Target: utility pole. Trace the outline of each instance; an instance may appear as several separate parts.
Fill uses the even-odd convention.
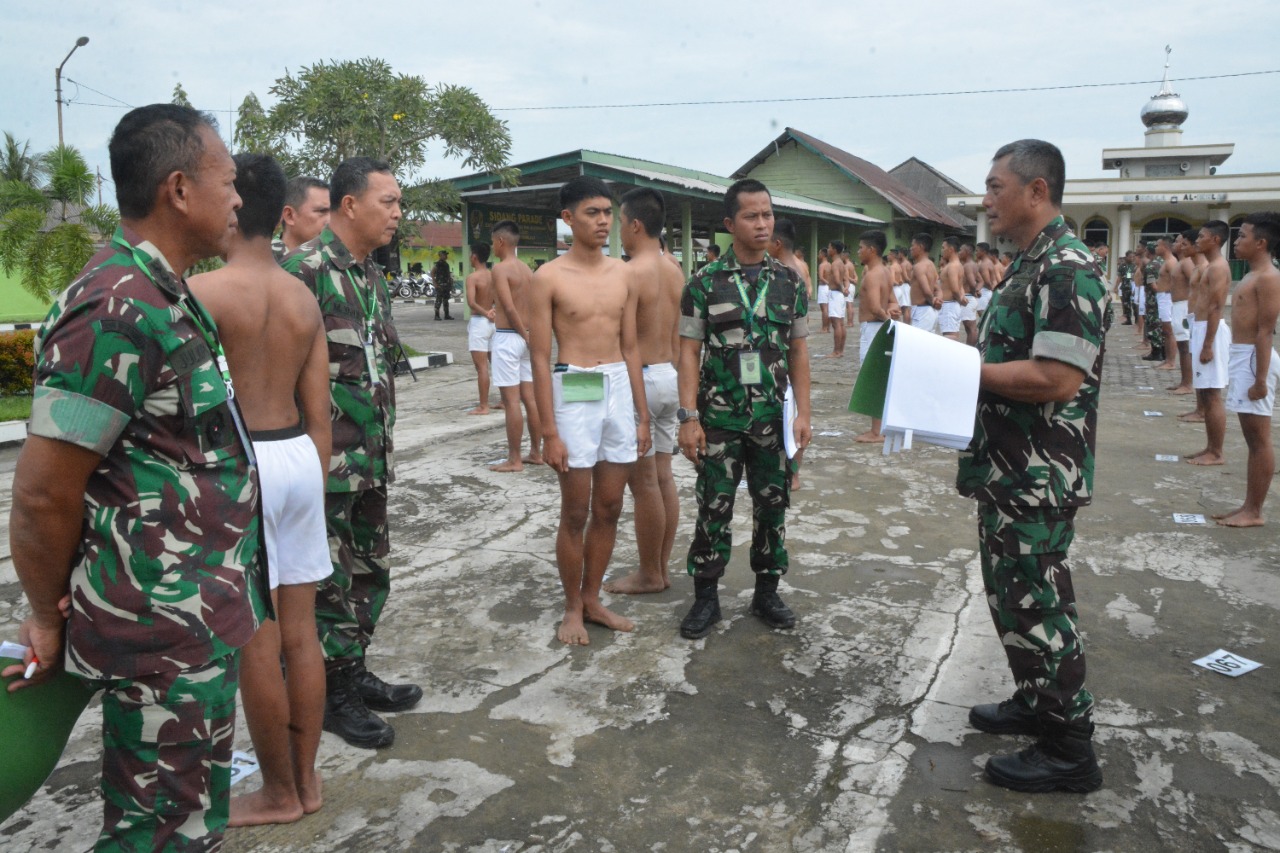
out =
[[[86,45],[89,41],[89,37],[83,36],[78,38],[71,50],[55,70],[55,87],[57,108],[59,148],[64,145],[63,134],[61,77],[63,68],[74,52],[80,47]]]

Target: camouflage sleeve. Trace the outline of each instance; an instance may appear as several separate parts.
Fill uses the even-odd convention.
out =
[[[1034,309],[1036,325],[1031,354],[1033,358],[1047,358],[1075,366],[1087,374],[1095,364],[1102,342],[1102,310],[1105,297],[1105,289],[1095,271],[1063,265],[1051,267],[1045,274],[1037,293]]]
[[[164,354],[154,337],[145,332],[145,319],[124,300],[112,300],[109,316],[104,302],[98,311],[87,305],[62,316],[40,344],[36,369],[30,433],[70,443],[105,456],[140,408],[164,364]]]
[[[680,337],[698,340],[705,340],[707,310],[707,286],[701,277],[695,276],[689,280],[684,289],[681,300],[681,313],[679,325]]]
[[[804,282],[800,281],[796,275],[796,295],[794,309],[794,317],[790,334],[791,340],[807,337],[809,333],[807,318],[808,302],[808,294]]]

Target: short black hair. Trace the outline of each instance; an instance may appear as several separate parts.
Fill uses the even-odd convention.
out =
[[[741,206],[740,199],[741,194],[765,193],[771,196],[766,186],[758,180],[748,178],[736,181],[726,191],[724,197],[725,217],[730,220],[734,219]]]
[[[471,254],[483,264],[487,262],[491,252],[491,247],[489,243],[482,241],[478,241],[470,244]]]
[[[512,245],[518,245],[520,236],[520,229],[515,221],[508,219],[504,219],[494,224],[490,230],[491,236],[496,239],[500,237]]]
[[[270,155],[255,153],[240,153],[233,158],[236,166],[235,188],[242,201],[242,205],[236,213],[239,231],[246,237],[263,237],[270,238],[279,222],[284,205],[286,182],[284,171],[278,162]]]
[[[375,172],[394,175],[390,165],[384,161],[362,156],[349,158],[341,163],[332,174],[329,184],[331,208],[339,208],[343,198],[349,196],[358,197],[368,188],[368,175]]]
[[[1251,213],[1245,216],[1240,225],[1250,225],[1255,239],[1265,240],[1268,253],[1274,258],[1280,250],[1280,214],[1270,211]]]
[[[990,253],[990,244],[984,241],[976,244],[976,249],[982,251]]]
[[[931,251],[934,237],[928,232],[919,232],[912,238],[912,242],[920,244],[923,249],[927,252]]]
[[[328,183],[318,178],[311,176],[298,176],[289,180],[287,184],[284,199],[284,206],[296,209],[305,203],[311,189],[323,189],[327,195],[330,188]]]
[[[665,202],[661,193],[651,188],[641,187],[629,191],[623,195],[620,201],[621,209],[629,219],[641,222],[647,236],[651,238],[660,238],[663,224],[665,220]]]
[[[1181,235],[1185,241],[1194,243],[1197,237],[1198,237],[1199,229],[1195,228],[1188,228],[1181,233]]]
[[[590,176],[578,176],[565,183],[559,190],[559,203],[561,210],[573,210],[581,202],[588,199],[602,197],[613,201],[613,195],[608,186],[603,180]]]
[[[116,125],[108,145],[112,178],[116,188],[117,203],[121,216],[126,219],[140,219],[149,215],[154,207],[157,189],[176,171],[195,177],[205,148],[199,133],[202,127],[217,131],[213,117],[189,107],[172,104],[154,104],[131,110]]]
[[[859,242],[873,248],[878,256],[882,256],[885,250],[887,243],[887,235],[881,230],[874,229],[863,232],[859,237]]]
[[[708,255],[713,255],[719,257],[721,251],[717,243],[710,243],[706,250]]]
[[[1227,223],[1221,220],[1212,220],[1203,224],[1200,230],[1207,231],[1213,236],[1217,237],[1220,243],[1225,245],[1229,239],[1230,235],[1230,229]]]
[[[1007,156],[1009,157],[1008,167],[1025,185],[1039,178],[1043,178],[1048,186],[1050,202],[1057,207],[1061,207],[1065,182],[1065,162],[1061,151],[1053,144],[1042,140],[1032,139],[1023,139],[1004,145],[996,153],[991,162],[996,162]]]
[[[949,235],[943,238],[944,245],[949,245],[954,251],[958,252],[961,244],[961,242],[959,238],[953,235]]]
[[[781,243],[784,248],[789,251],[794,251],[796,246],[796,228],[794,222],[787,218],[778,218],[774,220],[773,238]]]

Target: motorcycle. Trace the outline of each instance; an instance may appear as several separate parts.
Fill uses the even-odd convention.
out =
[[[392,292],[402,298],[431,298],[434,294],[434,290],[429,273],[418,275],[409,273],[405,275],[393,277],[391,283]]]

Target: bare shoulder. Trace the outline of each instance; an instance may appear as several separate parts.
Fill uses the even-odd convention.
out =
[[[268,283],[272,292],[289,313],[299,319],[307,321],[321,322],[320,308],[315,296],[304,283],[281,270],[270,275]]]

